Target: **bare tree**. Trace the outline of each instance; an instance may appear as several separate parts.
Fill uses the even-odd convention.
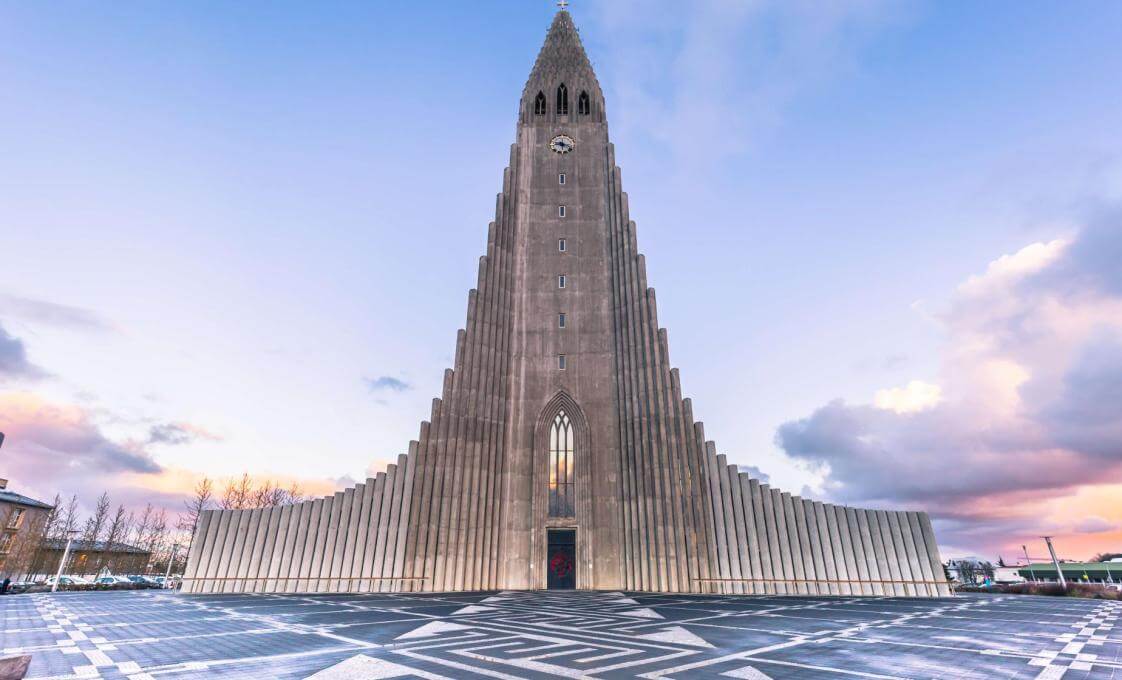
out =
[[[87,519],[82,534],[82,540],[94,543],[100,540],[106,527],[108,520],[110,505],[110,500],[107,492],[104,492],[98,499],[93,515]]]
[[[184,502],[185,512],[180,514],[177,526],[179,530],[189,534],[187,536],[193,536],[198,524],[201,514],[209,508],[212,502],[213,492],[213,483],[209,478],[204,477],[196,484],[192,498]]]
[[[97,564],[98,573],[103,566],[112,569],[114,565],[109,554],[120,549],[121,544],[130,531],[130,517],[123,505],[119,505],[116,512],[108,525],[104,545],[104,549],[100,552]]]
[[[250,507],[257,508],[263,508],[294,504],[303,501],[302,491],[298,484],[294,483],[287,488],[283,488],[271,480],[266,480],[261,486],[254,490],[252,496],[253,500]]]
[[[44,520],[42,530],[43,538],[53,538],[57,532],[63,516],[63,510],[61,506],[61,497],[57,493],[53,501],[51,509]]]
[[[63,514],[55,538],[65,539],[69,536],[70,532],[77,530],[80,520],[78,509],[78,497],[74,493],[68,502],[66,510]]]
[[[126,542],[132,545],[142,546],[146,540],[151,523],[154,517],[154,509],[151,503],[147,503],[138,520],[133,525],[131,537]]]
[[[166,513],[165,509],[161,509],[154,517],[142,544],[143,549],[150,553],[150,562],[155,563],[170,543],[168,533],[168,527]]]
[[[253,482],[248,473],[243,473],[240,479],[235,480],[231,480],[226,484],[222,497],[219,502],[220,507],[224,509],[245,509],[251,506],[254,500]]]

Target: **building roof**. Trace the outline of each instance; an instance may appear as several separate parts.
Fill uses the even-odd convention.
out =
[[[0,491],[0,503],[8,503],[50,510],[55,506],[5,489]]]
[[[1109,570],[1116,573],[1122,569],[1122,565],[1117,563],[1105,562],[1061,562],[1060,567],[1065,572],[1079,572],[1088,571]],[[1053,564],[1049,563],[1034,563],[1034,564],[1018,567],[1021,572],[1048,572],[1055,573],[1055,568]]]
[[[91,541],[76,539],[71,543],[71,551],[104,552],[143,554],[149,554],[149,551],[139,547],[117,542],[111,544],[105,541]],[[64,550],[66,545],[66,539],[54,538],[43,541],[43,547],[50,550]]]

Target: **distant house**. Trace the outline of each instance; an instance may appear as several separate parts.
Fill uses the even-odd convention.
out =
[[[7,480],[0,478],[0,580],[7,578],[14,580],[29,572],[49,514],[54,506],[14,492],[7,489]]]
[[[95,575],[104,568],[115,574],[137,574],[145,572],[151,559],[151,552],[142,548],[118,542],[110,543],[103,541],[72,540],[70,551],[63,573],[77,575]],[[41,572],[53,574],[63,555],[66,545],[66,539],[44,539],[35,563]]]

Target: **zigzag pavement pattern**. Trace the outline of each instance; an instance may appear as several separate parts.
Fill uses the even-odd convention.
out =
[[[775,678],[1034,678],[1076,680],[1122,677],[1122,631],[1116,629],[1122,602],[1007,596],[963,596],[941,599],[842,597],[679,595],[671,594],[505,591],[461,594],[274,595],[239,594],[186,596],[145,592],[49,594],[0,598],[0,648],[4,655],[31,654],[30,678],[58,680],[80,678],[260,678],[333,680],[391,678]]]

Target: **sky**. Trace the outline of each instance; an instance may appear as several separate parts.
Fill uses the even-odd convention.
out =
[[[1122,551],[1122,93],[1122,5],[1115,3],[737,0],[573,0],[570,8],[605,91],[611,134],[684,391],[723,453],[784,489],[836,502],[929,510],[945,556],[1045,556],[1041,535],[1053,535],[1062,558]],[[246,472],[323,494],[362,479],[406,451],[449,365],[514,135],[519,96],[556,7],[545,0],[480,0],[476,2],[0,3],[0,432],[0,473],[15,491],[42,498],[78,493],[87,508],[103,489],[124,504],[154,503],[174,510],[201,475],[221,480]]]

